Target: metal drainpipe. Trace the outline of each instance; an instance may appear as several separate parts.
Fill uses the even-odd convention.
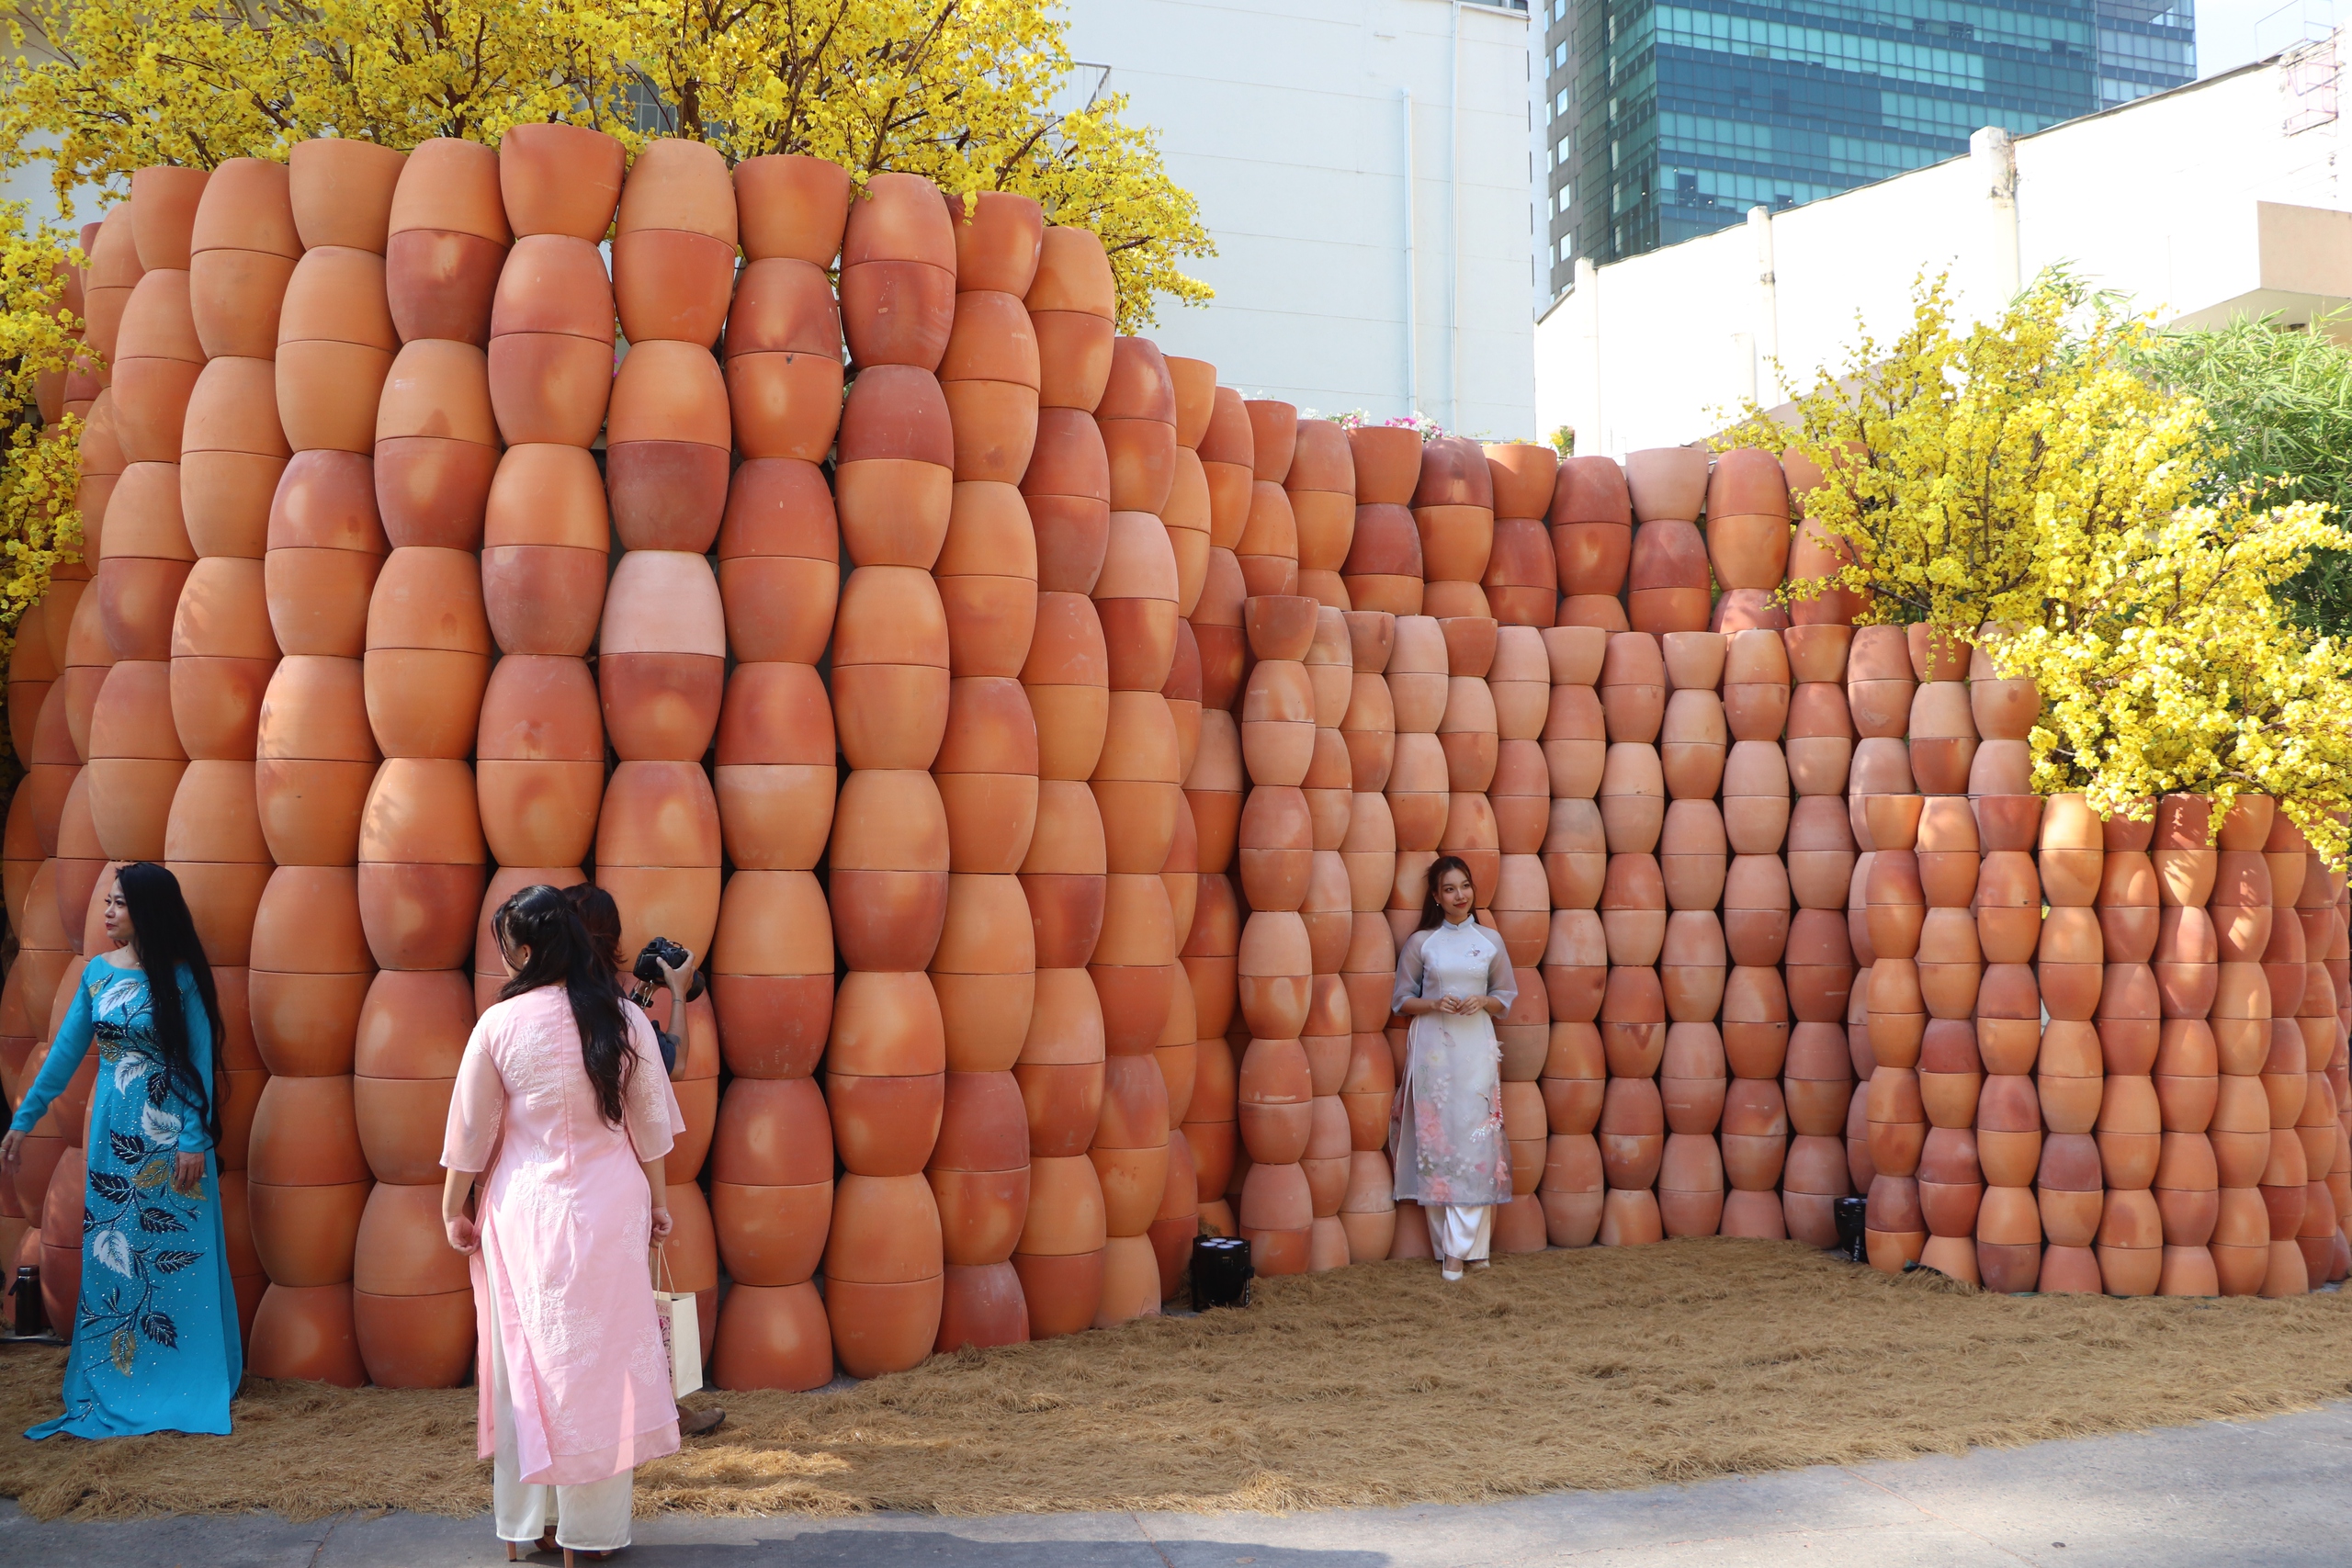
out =
[[[1414,99],[1410,86],[1400,87],[1405,133],[1405,165],[1404,300],[1407,414],[1419,413],[1418,288],[1416,258],[1418,216]]]
[[[1748,209],[1747,224],[1756,243],[1758,285],[1755,345],[1756,361],[1752,376],[1751,392],[1765,408],[1776,407],[1783,400],[1778,367],[1777,284],[1772,216],[1769,208],[1759,204]]]
[[[1973,132],[1970,140],[1971,161],[1984,179],[1989,220],[1987,279],[1995,298],[1987,302],[1986,316],[1998,314],[2022,288],[2018,216],[2017,197],[2018,176],[2014,143],[2008,132],[1997,127],[1984,127]]]
[[[1450,256],[1448,268],[1449,299],[1448,312],[1449,342],[1448,393],[1449,397],[1448,431],[1459,434],[1461,406],[1459,391],[1461,370],[1461,226],[1459,217],[1461,51],[1462,47],[1462,9],[1465,0],[1453,0],[1450,60],[1448,210]]]

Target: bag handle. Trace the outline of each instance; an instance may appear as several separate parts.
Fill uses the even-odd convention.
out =
[[[653,1281],[655,1290],[675,1295],[674,1281],[668,1261],[665,1243],[656,1245],[653,1249],[657,1261],[653,1269]]]

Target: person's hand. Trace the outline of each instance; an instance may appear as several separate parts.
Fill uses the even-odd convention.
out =
[[[185,1195],[192,1195],[198,1190],[204,1175],[206,1163],[204,1154],[183,1151],[176,1154],[174,1185],[176,1190]]]
[[[445,1218],[445,1228],[450,1247],[461,1254],[470,1255],[477,1251],[480,1244],[478,1224],[473,1218],[462,1214]]]
[[[658,1246],[669,1239],[673,1230],[673,1218],[666,1206],[655,1206],[651,1211],[650,1240],[653,1245]]]
[[[0,1140],[0,1173],[13,1178],[20,1164],[26,1134],[10,1129]]]
[[[682,998],[689,988],[694,969],[695,956],[690,951],[680,964],[673,965],[664,962],[657,956],[655,962],[662,974],[666,986]]]

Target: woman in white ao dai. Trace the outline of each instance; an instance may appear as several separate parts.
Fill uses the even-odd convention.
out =
[[[1458,1280],[1465,1262],[1484,1268],[1489,1250],[1494,1206],[1512,1200],[1512,1183],[1499,1093],[1499,1045],[1494,1024],[1517,997],[1514,973],[1501,937],[1473,919],[1473,878],[1462,859],[1445,855],[1430,867],[1429,897],[1419,930],[1408,938],[1401,953],[1391,1008],[1409,1019],[1407,1067],[1391,1125],[1396,1198],[1421,1204],[1444,1278]]]

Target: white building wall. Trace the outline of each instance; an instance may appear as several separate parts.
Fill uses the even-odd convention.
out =
[[[1267,0],[1255,6],[1200,0],[1069,0],[1070,48],[1075,59],[1109,69],[1108,90],[1129,95],[1129,118],[1157,127],[1170,175],[1194,193],[1220,254],[1187,265],[1217,291],[1206,309],[1163,305],[1151,334],[1166,351],[1213,361],[1226,383],[1330,413],[1360,408],[1379,418],[1418,411],[1453,429],[1507,440],[1534,434],[1530,300],[1532,218],[1526,13],[1459,0]]]
[[[1996,211],[1994,163],[1972,154],[1770,217],[1771,279],[1767,288],[1757,221],[1594,270],[1581,268],[1576,288],[1537,323],[1537,426],[1574,425],[1579,452],[1614,452],[1693,441],[1721,428],[1750,394],[1769,407],[1815,386],[1820,367],[1842,368],[1860,335],[1887,343],[1905,327],[1914,278],[1948,270],[1962,319],[1978,319],[2006,303],[2011,276],[2029,281],[2045,266],[2062,265],[2167,321],[2279,307],[2295,315],[2296,301],[2266,292],[2255,214],[2258,201],[2342,210],[2352,205],[2336,170],[2342,142],[2331,57],[2320,65],[2273,61],[2015,141],[2015,240]],[[1777,341],[1780,376],[1768,360]]]

